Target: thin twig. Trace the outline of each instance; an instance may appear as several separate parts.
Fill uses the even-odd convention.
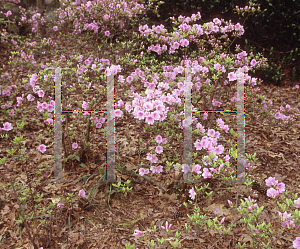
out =
[[[221,236],[213,245],[208,248],[209,249],[213,247],[221,238]]]

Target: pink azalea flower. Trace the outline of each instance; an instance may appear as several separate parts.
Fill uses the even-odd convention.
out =
[[[300,208],[300,196],[298,199],[294,201],[295,205],[296,208]]]
[[[190,193],[189,197],[194,200],[195,198],[196,193],[194,189],[194,186],[193,188],[189,190],[189,195]]]
[[[52,112],[54,108],[53,105],[49,104],[49,106],[48,104],[46,108],[47,112]]]
[[[203,115],[203,120],[206,120],[208,116],[208,113],[205,112]]]
[[[38,150],[42,153],[44,153],[46,150],[46,146],[43,144],[42,144],[38,146],[37,150]]]
[[[269,178],[265,180],[267,186],[277,185],[278,183],[279,182],[275,180],[275,177],[269,177]]]
[[[145,121],[148,125],[153,125],[154,123],[154,119],[155,121],[153,114],[152,113],[148,115],[147,114]]]
[[[171,228],[172,224],[168,225],[168,221],[167,220],[165,226],[161,226],[161,227],[163,230],[167,230]]]
[[[285,190],[285,184],[284,183],[280,183],[278,184],[277,185],[277,189],[279,192],[280,193],[284,192]]]
[[[82,108],[85,110],[87,108],[88,104],[88,102],[83,101]]]
[[[129,76],[126,78],[126,82],[131,83],[133,81],[133,77],[131,76]]]
[[[192,171],[198,174],[199,176],[201,173],[200,171],[201,167],[201,166],[197,164],[193,167]]]
[[[37,93],[39,97],[43,98],[44,96],[44,91],[42,90],[38,90]]]
[[[159,134],[155,139],[155,140],[159,145],[162,141],[162,138]]]
[[[198,140],[194,143],[196,150],[202,150],[202,145],[200,141]]]
[[[167,139],[165,138],[162,139],[162,144],[165,145],[167,143]]]
[[[136,229],[135,228],[134,233],[133,235],[139,237],[144,233],[140,231]]]
[[[139,174],[142,176],[146,174],[149,174],[149,169],[140,168],[139,170]]]
[[[64,204],[62,203],[58,203],[57,206],[58,208],[62,209],[64,206]]]
[[[281,221],[285,221],[285,220],[290,218],[293,216],[291,214],[287,214],[286,210],[282,215],[282,213],[278,211],[279,216],[281,217]]]
[[[85,192],[82,188],[79,192],[79,196],[83,198],[85,198]]]
[[[278,196],[279,195],[279,191],[274,189],[275,188],[271,188],[267,190],[267,196],[271,198],[271,197],[274,198]]]
[[[205,178],[211,178],[212,176],[212,175],[207,168],[204,168],[203,171],[203,175],[202,173],[203,178],[207,179]]]
[[[12,123],[7,122],[3,124],[4,129],[3,127],[2,130],[4,130],[8,131],[13,129],[12,125],[10,124]]]
[[[182,125],[183,127],[187,127],[191,125],[192,123],[193,122],[191,117],[187,117],[189,118],[183,120]]]
[[[161,173],[162,171],[163,166],[159,165],[161,166],[155,167],[156,166],[151,166],[150,169],[152,172],[153,173]]]
[[[157,146],[155,152],[159,154],[161,154],[163,151],[163,147],[161,146]]]
[[[214,129],[208,129],[208,133],[207,131],[208,136],[213,137],[215,136],[215,132]]]
[[[297,249],[300,249],[300,237],[296,237],[296,238],[293,242],[293,247]]]
[[[233,72],[232,72],[228,74],[229,81],[233,81],[237,79],[236,74]]]
[[[190,170],[190,169],[189,165],[185,164],[184,164],[182,168],[182,172],[186,173],[185,174],[189,172]]]
[[[120,109],[116,109],[115,111],[114,109],[115,116],[117,117],[121,117],[123,113]]]
[[[78,147],[78,144],[76,142],[72,144],[72,148],[75,149],[79,148]]]

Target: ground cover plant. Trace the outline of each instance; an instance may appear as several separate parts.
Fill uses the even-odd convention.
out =
[[[2,30],[1,45],[11,53],[1,69],[1,142],[0,146],[1,174],[1,246],[51,248],[299,248],[300,204],[298,180],[299,154],[299,112],[294,101],[299,93],[298,88],[288,89],[290,104],[283,106],[274,97],[276,89],[269,87],[263,89],[271,98],[258,94],[261,81],[250,76],[251,71],[268,66],[266,60],[260,55],[249,54],[237,46],[233,54],[225,53],[235,36],[243,35],[243,26],[215,18],[210,23],[202,23],[199,11],[190,17],[180,17],[174,21],[174,30],[168,30],[158,23],[152,23],[143,16],[144,3],[95,1],[61,1],[56,22],[48,22],[38,13],[24,13],[21,22],[32,24],[32,32],[26,37],[19,37]],[[111,74],[115,74],[116,158],[116,176],[120,183],[112,184],[98,182],[105,179],[106,113],[85,111],[104,109],[106,104],[106,79]],[[233,183],[228,180],[235,179],[236,151],[236,114],[228,113],[196,112],[200,110],[234,110],[237,99],[236,86],[238,80],[244,81],[245,91],[247,164],[244,183]],[[76,111],[62,115],[64,182],[53,182],[53,149],[54,137],[53,124],[55,67],[69,67],[62,74],[62,108]],[[190,170],[182,163],[184,127],[193,126],[193,165]],[[185,70],[188,66],[191,70],[193,116],[193,120],[184,120],[184,104]],[[173,181],[189,170],[193,171],[193,179],[203,182],[178,184]],[[273,149],[279,142],[286,152],[274,153]],[[283,158],[280,166],[271,161],[279,156]],[[192,50],[188,47],[192,43],[197,47]],[[148,9],[157,7],[149,2]],[[44,26],[53,29],[42,32]],[[259,127],[262,131],[257,139]],[[266,148],[264,152],[259,146]]]

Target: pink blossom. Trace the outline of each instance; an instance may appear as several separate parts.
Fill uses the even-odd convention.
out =
[[[179,43],[178,42],[174,42],[172,47],[175,49],[178,49],[179,47]]]
[[[280,119],[282,116],[283,115],[279,112],[278,111],[275,115],[276,120],[277,119]]]
[[[155,140],[159,145],[162,141],[162,138],[159,134],[155,139]]]
[[[48,105],[46,102],[43,102],[42,105],[43,109],[46,109]]]
[[[300,208],[300,196],[298,199],[294,201],[295,205],[296,208]]]
[[[223,153],[224,152],[224,148],[223,145],[218,145],[215,149],[216,155],[219,155]]]
[[[62,203],[58,203],[57,206],[58,208],[62,209],[64,206],[64,204]]]
[[[189,165],[185,164],[184,164],[182,168],[182,172],[186,173],[185,174],[189,172],[190,170],[190,169]]]
[[[12,123],[7,122],[3,124],[4,129],[3,127],[2,129],[8,131],[13,129],[12,125],[10,124]]]
[[[79,148],[78,147],[78,144],[76,142],[72,144],[72,148],[75,149]]]
[[[193,122],[191,117],[187,117],[189,118],[183,120],[183,127],[187,127],[191,125],[192,123]]]
[[[155,152],[159,154],[161,154],[163,151],[163,147],[161,146],[157,146]]]
[[[289,230],[292,226],[292,228],[295,228],[294,220],[289,220],[291,221],[285,221],[282,223],[282,227],[285,227],[283,228],[287,227]]]
[[[110,32],[108,31],[103,32],[105,33],[105,36],[109,36],[110,34]]]
[[[201,173],[200,171],[201,167],[199,164],[197,164],[193,167],[192,171],[198,174],[199,176]]]
[[[278,183],[279,182],[275,180],[275,177],[269,177],[269,178],[265,180],[267,186],[277,185]]]
[[[146,110],[149,111],[153,109],[153,106],[151,102],[145,102],[144,105],[143,105]]]
[[[82,108],[85,110],[87,108],[88,104],[88,102],[83,101]]]
[[[278,211],[279,216],[281,217],[281,221],[283,221],[287,220],[293,216],[291,214],[287,214],[286,210],[282,215],[282,213]]]
[[[296,238],[293,242],[293,247],[297,249],[300,249],[300,237],[296,237]]]
[[[180,45],[183,47],[187,47],[189,45],[189,41],[187,39],[184,39],[180,40]]]
[[[126,82],[131,83],[133,81],[133,77],[131,75],[126,78]]]
[[[140,168],[139,170],[139,174],[142,176],[149,173],[149,169]]]
[[[155,31],[158,35],[160,33],[161,29],[161,28],[162,27],[159,26],[155,27]]]
[[[205,178],[211,178],[212,176],[212,175],[207,168],[204,168],[203,171],[203,175],[202,173],[203,178],[207,179]]]
[[[118,107],[120,107],[124,106],[124,102],[121,100],[119,100],[118,103]]]
[[[49,104],[49,106],[48,104],[46,108],[47,112],[52,112],[54,108],[53,105]]]
[[[45,123],[53,125],[53,119],[49,118],[43,122],[45,122]]]
[[[36,102],[38,103],[37,107],[39,110],[39,112],[43,112],[44,109],[42,105],[39,101]]]
[[[220,171],[224,166],[223,162],[219,167],[218,171]]]
[[[154,120],[155,120],[152,112],[151,114],[147,115],[145,121],[147,124],[152,125],[154,124]]]
[[[195,198],[196,193],[194,189],[194,186],[193,188],[189,190],[189,195],[190,193],[189,197],[194,200]]]
[[[214,137],[215,133],[214,129],[208,129],[207,135],[211,137]]]
[[[277,185],[277,191],[278,189],[280,194],[281,193],[285,191],[285,184],[284,183],[280,183],[278,184]]]
[[[34,99],[34,97],[30,94],[27,95],[27,100],[29,101],[33,101]]]
[[[56,27],[55,25],[53,28],[54,31],[57,31],[58,29],[57,25]]]
[[[202,145],[200,141],[199,140],[198,138],[197,140],[194,144],[196,148],[196,150],[202,150]]]
[[[116,109],[115,111],[114,109],[115,116],[117,117],[121,117],[123,113],[120,109]]]
[[[233,72],[232,72],[228,74],[229,81],[233,81],[237,79],[236,74]]]
[[[105,71],[105,75],[108,76],[112,75],[111,74],[111,70],[108,66]]]
[[[133,235],[137,237],[139,237],[144,233],[140,231],[136,229],[135,228],[134,233]]]
[[[46,150],[46,146],[43,144],[42,144],[38,146],[37,150],[38,150],[42,153],[44,153]]]
[[[153,173],[161,173],[163,168],[164,167],[160,165],[156,167],[155,166],[151,166],[150,169],[152,172]]]
[[[34,87],[38,78],[39,77],[35,74],[33,74],[30,79],[30,86],[33,87]]]
[[[279,195],[279,191],[274,189],[275,188],[271,188],[267,190],[267,196],[270,197],[274,198],[278,196]]]
[[[83,198],[85,198],[85,192],[82,188],[79,192],[79,196]]]
[[[230,206],[234,204],[229,200],[227,200],[229,205],[230,205]]]
[[[168,221],[167,220],[165,226],[161,226],[161,227],[163,230],[167,230],[171,228],[172,224],[168,225]]]

